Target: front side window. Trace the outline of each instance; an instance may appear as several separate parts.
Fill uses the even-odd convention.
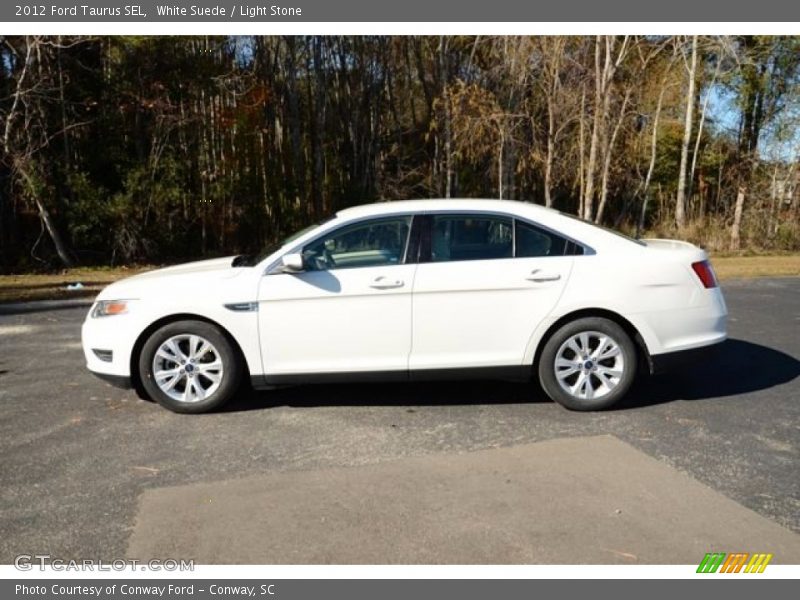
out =
[[[411,216],[377,219],[342,227],[312,242],[302,249],[307,270],[314,271],[337,269],[402,264],[409,236]]]
[[[438,262],[511,258],[513,253],[513,234],[511,218],[496,216],[470,215],[435,215],[432,221],[431,244],[431,261]]]

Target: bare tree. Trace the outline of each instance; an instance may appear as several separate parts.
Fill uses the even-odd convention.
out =
[[[74,261],[43,197],[43,190],[38,173],[37,156],[54,138],[65,134],[70,129],[83,124],[68,125],[64,122],[59,130],[51,134],[45,122],[44,104],[57,87],[52,84],[48,65],[43,63],[43,56],[49,50],[60,51],[62,45],[45,40],[39,36],[24,36],[24,53],[21,57],[23,63],[16,81],[11,106],[7,113],[1,116],[3,123],[3,138],[2,159],[29,198],[35,205],[44,229],[50,238],[58,256],[64,266],[71,266]],[[37,71],[35,76],[30,75],[33,69]],[[11,48],[15,55],[18,50]]]
[[[707,111],[710,99],[720,74],[724,49],[721,43],[717,47],[717,53],[714,71],[712,77],[707,86],[707,91],[702,103],[693,153],[692,154],[692,161],[687,181],[687,188],[686,199],[691,201],[692,195],[693,185],[700,148],[704,126],[706,119]]]
[[[539,85],[546,100],[547,126],[543,184],[544,189],[545,205],[550,208],[553,203],[552,193],[553,183],[553,165],[555,158],[556,146],[559,135],[566,125],[566,121],[557,122],[563,100],[561,92],[561,65],[566,45],[566,38],[561,36],[540,38],[540,47],[543,65],[542,76],[538,78]]]
[[[681,50],[686,66],[688,82],[686,97],[684,132],[681,148],[681,155],[678,179],[675,212],[675,221],[677,226],[682,229],[686,223],[686,204],[687,170],[689,146],[692,134],[695,98],[696,73],[697,65],[698,35],[693,35],[691,41],[691,51],[690,58],[687,62],[684,49],[681,45]]]
[[[659,122],[663,104],[664,96],[667,89],[667,77],[668,71],[665,70],[664,76],[662,78],[656,108],[653,114],[650,147],[650,157],[647,172],[641,189],[642,199],[642,206],[637,223],[637,227],[636,231],[637,235],[644,229],[647,207],[650,194],[650,185],[656,162],[659,126]]]
[[[614,147],[621,127],[626,117],[626,113],[632,90],[630,86],[626,91],[622,102],[611,134],[606,141],[604,148],[604,154],[601,179],[600,194],[600,199],[595,219],[595,223],[601,223],[602,221],[608,197],[609,179],[610,169],[614,151]]]
[[[594,112],[588,160],[585,171],[586,181],[584,189],[583,212],[583,219],[592,220],[594,216],[595,183],[600,143],[607,125],[607,117],[610,105],[612,86],[615,73],[622,63],[627,53],[629,37],[625,36],[617,50],[617,39],[613,36],[598,36],[595,41],[595,51],[594,55],[595,69],[595,81]]]

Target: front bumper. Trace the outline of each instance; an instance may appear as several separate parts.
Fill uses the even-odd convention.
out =
[[[83,324],[81,333],[82,345],[88,370],[100,377],[107,380],[123,381],[131,378],[131,353],[139,333],[142,329],[141,325],[133,315],[121,315],[97,318],[87,317]]]
[[[93,375],[117,388],[124,389],[132,389],[133,387],[132,381],[130,376],[115,375],[90,371]]]

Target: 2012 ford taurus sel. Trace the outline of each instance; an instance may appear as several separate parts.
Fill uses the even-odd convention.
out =
[[[88,368],[102,378],[145,395],[176,412],[200,413],[228,402],[246,377],[258,389],[290,384],[364,380],[395,381],[473,377],[528,380],[537,377],[550,398],[573,410],[609,408],[627,393],[638,370],[654,371],[678,356],[719,343],[726,338],[726,305],[705,251],[681,241],[634,240],[540,206],[519,202],[484,200],[423,200],[375,204],[345,209],[331,219],[255,257],[232,257],[196,262],[145,273],[112,284],[103,290],[84,321],[82,338]]]

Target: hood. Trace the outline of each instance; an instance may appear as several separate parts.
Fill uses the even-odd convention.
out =
[[[169,290],[171,294],[201,290],[208,294],[208,289],[214,289],[213,283],[238,277],[241,273],[252,271],[246,267],[232,267],[233,256],[219,258],[192,262],[141,273],[118,281],[105,288],[97,299],[130,298],[137,298],[147,295],[152,291],[163,290]]]
[[[157,278],[181,274],[200,273],[212,271],[224,271],[233,270],[232,263],[235,256],[225,257],[191,262],[149,271],[135,275],[127,279],[127,281]]]

